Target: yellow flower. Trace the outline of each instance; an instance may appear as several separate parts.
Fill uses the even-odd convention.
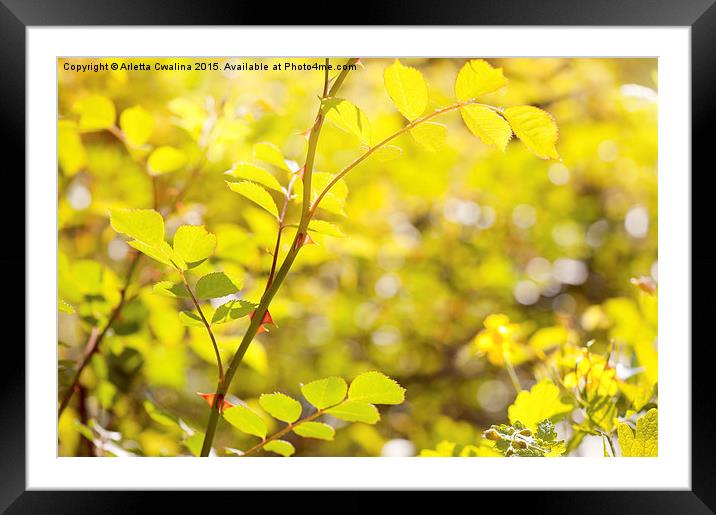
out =
[[[491,314],[483,322],[485,328],[475,337],[473,344],[476,351],[482,353],[486,354],[488,361],[494,365],[503,366],[505,363],[505,357],[513,364],[524,360],[524,352],[520,345],[515,338],[518,331],[519,325],[511,323],[508,317],[503,314]]]
[[[616,394],[618,389],[618,382],[615,369],[608,366],[604,357],[590,353],[586,347],[579,350],[581,355],[576,359],[574,365],[571,367],[572,371],[566,374],[563,381],[564,385],[569,388],[584,388],[587,394],[595,394],[599,396],[612,396]]]

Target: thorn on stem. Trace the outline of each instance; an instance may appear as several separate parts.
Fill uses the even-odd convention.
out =
[[[277,326],[273,320],[268,309],[264,315],[258,330],[257,329],[257,334],[260,334],[264,332],[269,332],[269,330],[264,326],[268,325],[272,325]],[[252,320],[255,315],[256,311],[253,311],[249,316]]]
[[[224,410],[231,408],[234,404],[224,399],[223,395],[220,395],[218,399],[219,405],[219,410],[222,414]],[[214,401],[216,394],[212,393],[205,393],[197,392],[197,396],[198,395],[205,399],[212,409],[214,405]]]

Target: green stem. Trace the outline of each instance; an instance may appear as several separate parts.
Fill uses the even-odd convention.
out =
[[[313,421],[324,413],[324,410],[317,410],[316,412],[302,419],[292,423],[287,424],[284,428],[272,435],[264,439],[254,446],[245,451],[240,457],[244,457],[254,453],[263,448],[266,444],[283,436],[301,424],[306,422]]]
[[[189,294],[199,314],[209,336],[216,356],[218,370],[219,384],[224,383],[224,374],[222,361],[219,348],[209,322],[205,316],[196,297],[190,287],[183,271],[181,269],[179,272],[183,283]],[[215,398],[214,404],[221,401]]]
[[[212,446],[220,413],[219,409],[220,403],[216,400],[224,397],[240,364],[248,348],[256,335],[271,302],[282,284],[295,260],[304,240],[310,218],[311,194],[311,180],[318,140],[324,120],[323,102],[321,102],[309,139],[306,159],[303,172],[303,199],[301,217],[296,234],[290,249],[272,280],[271,284],[266,290],[252,318],[248,328],[239,346],[226,371],[224,382],[217,387],[214,405],[211,409],[200,456],[204,457],[208,456]],[[346,67],[339,75],[328,93],[328,97],[335,96],[349,71]],[[350,59],[347,64],[353,64],[356,59]]]
[[[522,390],[520,383],[513,365],[506,351],[503,350],[503,359],[505,363],[505,367],[507,370],[514,389],[518,395]]]

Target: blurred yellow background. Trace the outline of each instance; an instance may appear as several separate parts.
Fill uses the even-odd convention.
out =
[[[558,360],[545,358],[594,339],[593,352],[605,354],[612,339],[619,347],[617,373],[625,369],[624,385],[656,384],[656,311],[644,307],[643,293],[629,279],[657,275],[657,92],[655,59],[489,59],[493,66],[502,67],[509,84],[481,100],[496,106],[534,105],[551,113],[559,126],[558,161],[539,160],[515,139],[503,154],[470,134],[456,111],[437,119],[449,128],[445,147],[430,153],[404,134],[395,141],[403,155],[388,161],[370,159],[347,175],[349,193],[344,215],[322,213],[345,233],[345,238],[315,235],[316,244],[304,249],[270,309],[278,327],[256,338],[234,382],[229,399],[241,399],[254,408],[259,393],[279,391],[298,397],[300,384],[332,374],[350,378],[369,369],[385,372],[408,390],[405,404],[383,410],[378,425],[352,424],[337,432],[335,442],[296,439],[297,456],[412,456],[445,440],[462,445],[474,444],[489,425],[504,422],[515,394],[506,368],[476,348],[475,339],[490,314],[503,314],[515,325],[515,340],[531,351],[514,364],[523,389],[550,374]],[[323,83],[322,71],[108,71],[80,73],[63,69],[66,60],[58,60],[59,176],[58,207],[60,297],[78,311],[59,314],[60,391],[83,351],[92,327],[115,303],[131,250],[108,224],[109,207],[152,208],[154,186],[160,210],[186,186],[186,192],[166,220],[169,235],[179,224],[203,224],[219,238],[216,257],[199,266],[202,274],[220,269],[243,279],[241,297],[258,303],[270,265],[277,223],[270,215],[226,188],[224,172],[239,160],[255,163],[254,144],[273,142],[287,158],[302,166],[306,151],[305,131],[312,125]],[[181,434],[149,417],[143,402],[148,399],[194,428],[203,431],[209,408],[196,393],[213,391],[217,380],[213,351],[203,329],[182,325],[177,301],[152,294],[152,285],[168,275],[160,264],[145,259],[135,278],[135,294],[83,376],[83,408],[75,401],[60,421],[60,455],[90,453],[75,420],[93,428],[105,455],[139,454],[152,456],[186,454]],[[148,146],[170,145],[181,151],[185,165],[157,177],[154,185],[141,164],[142,149],[132,153],[109,131],[77,131],[77,104],[94,95],[110,98],[118,114],[138,104],[154,118]],[[383,72],[394,60],[370,58],[347,77],[341,95],[364,110],[376,141],[405,125],[383,88]],[[453,84],[464,59],[400,59],[423,72],[429,86],[430,110],[454,103]],[[335,173],[362,152],[359,140],[327,123],[320,136],[315,170]],[[214,329],[228,360],[248,323],[247,318]],[[250,446],[253,439],[223,424],[215,444],[239,449]],[[576,443],[569,455],[602,455],[602,440],[588,437]],[[166,59],[168,63],[283,62],[287,59]],[[285,186],[289,173],[263,164]],[[157,62],[150,59],[102,59],[106,62]],[[300,205],[289,210],[289,220],[297,220]],[[568,438],[571,426],[566,422],[557,429]],[[72,64],[86,64],[99,59],[70,59]],[[296,59],[297,64],[324,61]]]

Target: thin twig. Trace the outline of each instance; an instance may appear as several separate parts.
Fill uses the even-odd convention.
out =
[[[280,215],[276,241],[270,272],[267,281],[265,289],[266,290],[270,287],[275,274],[283,229],[285,228],[285,218],[288,206],[290,202],[292,191],[295,181],[299,178],[299,174],[295,173],[292,177],[286,189],[284,201]]]
[[[263,448],[268,443],[281,437],[300,425],[305,422],[313,421],[324,413],[324,410],[317,410],[316,412],[302,419],[292,423],[290,423],[278,432],[264,439],[260,442],[244,452],[238,457],[245,457]]]
[[[180,276],[184,285],[188,292],[194,304],[209,335],[216,356],[218,369],[219,383],[223,385],[224,379],[224,375],[223,366],[219,349],[210,324],[205,316],[195,295],[190,287],[183,271],[180,271]]]
[[[140,259],[141,254],[137,252],[134,255],[128,269],[125,279],[124,285],[120,291],[120,297],[119,301],[111,313],[105,325],[101,331],[98,331],[97,327],[93,327],[84,352],[83,358],[76,372],[70,387],[61,402],[58,412],[58,420],[69,403],[78,385],[81,374],[93,355],[97,352],[102,341],[112,325],[119,315],[125,303],[127,290],[134,272]]]
[[[517,375],[514,367],[508,355],[507,351],[503,349],[503,360],[513,386],[513,387],[518,395],[522,390],[522,388]]]
[[[421,118],[416,119],[381,141],[356,158],[348,165],[339,172],[323,190],[319,193],[310,209],[310,216],[313,216],[321,201],[331,188],[349,172],[358,165],[379,149],[383,147],[399,136],[405,133],[419,125],[441,115],[458,109],[466,105],[474,104],[488,108],[501,115],[501,111],[493,106],[483,104],[479,104],[471,100],[469,101],[455,103],[443,108],[437,110]]]

